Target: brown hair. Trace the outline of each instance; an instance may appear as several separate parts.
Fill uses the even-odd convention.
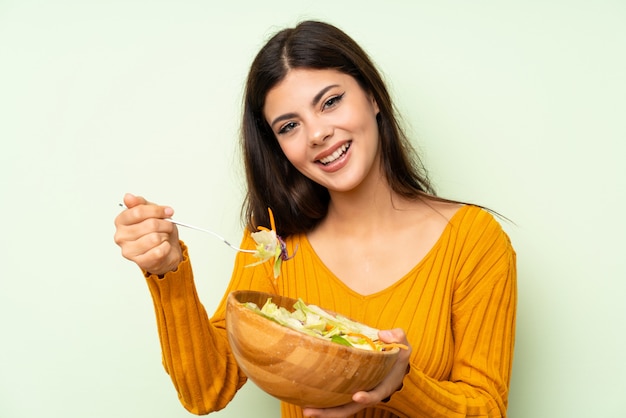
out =
[[[366,53],[352,38],[336,27],[326,23],[313,21],[304,21],[293,28],[285,29],[277,33],[264,45],[255,58],[249,72],[245,92],[241,139],[248,187],[242,210],[243,217],[249,229],[253,230],[258,225],[269,226],[267,207],[271,208],[275,215],[277,233],[283,237],[309,231],[326,215],[330,197],[327,189],[304,176],[288,161],[281,149],[275,136],[264,117],[263,110],[267,93],[284,79],[289,70],[297,68],[318,69],[333,69],[352,76],[366,92],[372,95],[380,110],[377,120],[381,144],[381,163],[385,176],[393,191],[406,198],[418,198],[427,194],[434,195],[434,190],[419,159],[400,126],[388,91],[378,71]]]

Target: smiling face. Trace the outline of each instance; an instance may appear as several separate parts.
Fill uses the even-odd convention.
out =
[[[265,118],[275,135],[282,150],[287,158],[303,175],[325,187],[330,191],[345,192],[353,190],[362,184],[366,179],[380,176],[379,157],[379,136],[376,116],[379,110],[376,101],[364,91],[353,77],[335,70],[292,69],[281,82],[268,92],[263,110]]]

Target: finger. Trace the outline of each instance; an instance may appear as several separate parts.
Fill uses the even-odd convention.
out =
[[[124,203],[127,208],[131,208],[141,204],[148,204],[147,200],[145,198],[138,196],[136,196],[130,193],[126,193],[123,199]]]
[[[356,392],[352,397],[352,399],[355,403],[366,406],[373,405],[378,403],[388,395],[385,394],[386,390],[382,385],[380,385],[372,390],[368,392],[364,391]]]
[[[388,343],[399,343],[408,344],[406,335],[402,329],[396,328],[397,329],[383,330],[379,331],[379,337],[383,342]]]
[[[153,274],[162,274],[173,269],[177,265],[179,261],[176,257],[169,241],[164,241],[159,245],[151,249],[145,253],[136,257],[133,261],[142,269]]]
[[[120,242],[120,246],[124,257],[132,261],[136,261],[140,257],[151,251],[155,248],[160,246],[164,242],[171,242],[171,235],[166,233],[153,232],[148,234],[143,235],[135,239],[123,241]]]
[[[160,274],[170,270],[177,266],[181,259],[182,251],[178,243],[171,240],[169,235],[155,233],[143,237],[136,241],[129,242],[121,246],[123,256],[136,264],[143,269],[156,274]]]
[[[123,256],[132,261],[136,261],[136,257],[145,253],[159,245],[164,241],[169,241],[173,246],[178,240],[178,232],[176,226],[170,222],[154,218],[150,218],[138,224],[124,225],[118,225],[114,235],[114,242],[121,248]]]
[[[161,208],[158,213],[163,216],[154,216],[157,217],[169,217],[173,215],[173,211],[170,207],[156,204],[148,201],[144,198],[140,196],[136,196],[130,193],[126,193],[123,199],[125,205],[127,209],[131,209],[137,207],[141,207],[145,206],[147,207],[156,206]],[[153,212],[146,212],[149,213],[155,213]]]
[[[149,218],[142,220],[138,223],[120,224],[117,233],[120,242],[129,241],[134,241],[146,235],[154,233],[174,234],[177,230],[175,225],[171,222],[161,219],[153,217],[149,217]]]
[[[303,414],[305,417],[328,418],[344,418],[350,416],[363,409],[363,405],[358,404],[354,403],[350,403],[336,407],[322,409],[310,408],[303,408]]]
[[[172,208],[168,206],[163,206],[152,204],[139,204],[122,212],[116,217],[115,222],[116,226],[139,224],[150,218],[163,219],[171,217],[174,212]]]
[[[135,207],[127,210],[129,216],[137,221],[142,221],[146,219],[153,218],[158,218],[163,219],[168,218],[172,216],[174,212],[172,208],[168,206],[158,205],[149,203],[147,204],[142,204]]]

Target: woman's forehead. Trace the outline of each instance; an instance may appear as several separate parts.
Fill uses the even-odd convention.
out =
[[[264,113],[271,112],[276,106],[294,104],[298,103],[307,104],[315,100],[317,95],[322,91],[331,86],[345,87],[351,85],[357,84],[353,77],[334,69],[305,69],[291,69],[281,81],[267,92],[264,108]]]

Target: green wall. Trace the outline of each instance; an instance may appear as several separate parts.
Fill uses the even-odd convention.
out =
[[[518,333],[510,406],[511,418],[623,417],[625,359],[626,225],[624,215],[626,172],[622,161],[626,153],[626,4],[622,1],[310,1],[87,1],[0,0],[0,204],[2,273],[0,277],[0,416],[8,418],[73,417],[187,417],[162,367],[151,302],[138,268],[122,258],[113,241],[113,220],[124,192],[130,191],[173,206],[181,220],[216,229],[236,242],[241,233],[238,216],[243,184],[236,145],[243,81],[252,57],[274,30],[306,18],[323,19],[341,26],[367,49],[385,74],[410,133],[422,153],[441,195],[490,206],[515,222],[503,222],[519,254],[519,288]],[[181,231],[191,250],[200,296],[211,313],[227,285],[234,253],[217,241],[191,231]],[[249,384],[218,417],[277,417],[279,404]]]

